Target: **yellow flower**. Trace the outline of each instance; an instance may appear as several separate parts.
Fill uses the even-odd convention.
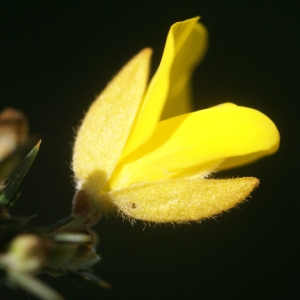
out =
[[[230,179],[207,179],[208,175],[215,171],[234,167],[249,163],[263,156],[273,154],[279,147],[279,134],[277,128],[267,116],[256,110],[228,103],[195,112],[189,113],[190,93],[189,79],[196,65],[204,55],[207,47],[207,33],[205,27],[199,22],[197,17],[173,25],[169,32],[161,63],[147,88],[147,81],[151,50],[144,49],[125,65],[90,107],[79,129],[75,143],[73,158],[73,168],[79,194],[84,193],[92,206],[102,213],[111,213],[116,211],[129,218],[157,222],[183,222],[210,217],[230,208],[245,199],[260,181],[253,177]],[[80,207],[75,198],[73,212],[79,213]]]

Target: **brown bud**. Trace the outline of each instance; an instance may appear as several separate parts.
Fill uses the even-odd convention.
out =
[[[25,115],[21,112],[12,108],[7,108],[0,113],[0,161],[6,157],[10,154],[15,151],[18,146],[26,141],[28,134],[28,124]]]

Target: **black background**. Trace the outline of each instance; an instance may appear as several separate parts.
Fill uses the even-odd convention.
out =
[[[15,214],[40,214],[33,224],[48,225],[68,215],[74,191],[70,163],[74,130],[91,102],[122,65],[143,47],[150,46],[154,49],[153,70],[158,66],[169,27],[176,22],[200,15],[210,34],[209,51],[193,77],[195,106],[200,109],[227,101],[255,108],[265,113],[275,122],[281,134],[281,147],[278,153],[249,166],[218,174],[218,177],[233,176],[255,176],[261,179],[261,184],[249,201],[215,219],[192,225],[147,227],[138,222],[134,227],[120,219],[103,219],[96,228],[100,238],[98,250],[104,260],[95,267],[96,274],[113,284],[115,288],[109,292],[87,284],[85,289],[42,276],[68,299],[291,299],[296,299],[299,294],[299,125],[299,62],[300,2],[271,2],[237,3],[233,2],[197,3],[182,1],[155,3],[149,2],[64,2],[12,2],[0,5],[0,110],[9,105],[24,111],[30,122],[31,133],[38,134],[43,140],[39,155],[21,187],[22,197],[14,209]],[[3,288],[0,299],[18,299],[17,295]]]

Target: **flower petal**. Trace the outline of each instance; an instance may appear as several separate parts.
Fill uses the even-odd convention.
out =
[[[192,101],[191,96],[191,84],[190,79],[194,70],[203,58],[207,50],[208,38],[208,34],[206,28],[200,23],[196,23],[189,35],[184,43],[184,47],[182,47],[178,50],[174,59],[170,74],[170,85],[168,93],[168,97],[162,114],[161,119],[166,119],[186,113],[191,112]],[[174,28],[174,37],[178,34],[175,30],[181,29],[179,28]]]
[[[258,179],[251,177],[246,178],[228,179],[223,180],[207,179],[176,179],[137,184],[121,190],[115,190],[105,194],[101,195],[97,202],[101,210],[113,203],[120,211],[124,215],[130,218],[138,219],[153,222],[179,222],[196,221],[213,216],[233,207],[238,203],[244,200],[259,183]]]
[[[267,116],[256,110],[228,103],[159,122],[153,135],[139,150],[132,153],[117,168],[109,181],[110,189],[116,189],[123,188],[133,183],[154,181],[163,179],[183,177],[189,177],[196,174],[203,177],[211,171],[215,170],[223,160],[233,157],[242,157],[238,162],[243,162],[243,157],[247,161],[271,154],[277,150],[279,142],[279,133],[273,122]]]
[[[111,174],[124,148],[135,117],[141,102],[148,78],[148,72],[151,53],[151,49],[144,49],[125,65],[123,68],[104,90],[91,106],[84,119],[76,137],[73,155],[73,168],[78,185],[78,189],[82,187],[91,193],[95,193],[99,192]]]
[[[166,110],[173,109],[171,112],[172,116],[190,111],[190,101],[189,96],[190,94],[188,81],[194,69],[202,57],[203,57],[207,47],[207,33],[205,27],[201,24],[197,23],[198,17],[181,22],[175,23],[171,28],[168,35],[162,59],[159,67],[149,85],[140,110],[134,125],[127,144],[122,155],[124,157],[144,143],[152,134],[158,121],[159,121],[166,102],[168,102]],[[164,113],[164,117],[168,116]]]

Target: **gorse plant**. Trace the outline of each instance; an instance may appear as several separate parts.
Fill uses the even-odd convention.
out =
[[[27,130],[26,118],[21,113],[11,109],[4,111],[0,117],[0,173],[2,180],[0,196],[0,244],[1,248],[0,266],[4,271],[3,280],[11,285],[19,287],[43,299],[51,300],[63,298],[36,277],[38,273],[45,272],[55,277],[65,275],[91,279],[101,286],[108,288],[108,284],[91,273],[90,268],[100,259],[95,249],[97,236],[91,229],[104,214],[122,215],[133,223],[137,220],[160,223],[183,223],[212,217],[233,207],[244,200],[259,185],[259,179],[252,177],[229,179],[212,179],[212,173],[250,163],[262,157],[276,152],[279,146],[279,133],[273,122],[258,110],[227,103],[191,113],[190,80],[193,70],[205,54],[207,47],[207,31],[196,17],[173,25],[170,29],[160,66],[148,85],[148,78],[151,50],[147,48],[141,51],[124,66],[92,104],[85,116],[76,136],[72,164],[77,190],[74,197],[71,215],[47,228],[33,232],[27,230],[28,217],[14,217],[9,214],[9,209],[18,199],[18,188],[38,153],[39,141],[21,163],[20,158],[28,147]]]

